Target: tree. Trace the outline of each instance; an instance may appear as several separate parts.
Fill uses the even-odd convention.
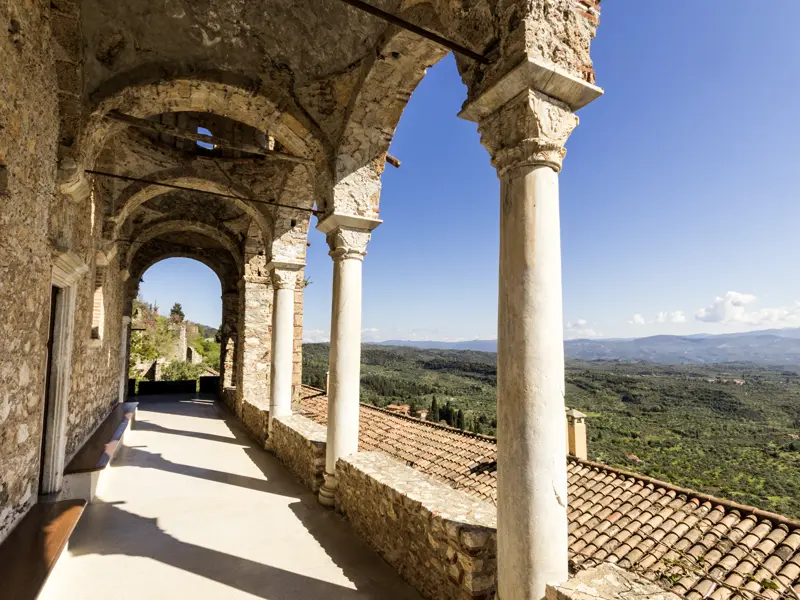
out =
[[[179,323],[184,321],[185,315],[182,309],[182,305],[179,303],[175,303],[170,311],[170,316],[171,320],[175,323]]]
[[[435,396],[432,400],[429,413],[428,420],[435,423],[439,423],[439,409],[438,402]]]
[[[190,380],[195,379],[203,373],[205,367],[200,364],[194,364],[183,361],[173,361],[164,367],[160,378],[167,381]]]
[[[462,409],[459,409],[457,413],[456,421],[456,425],[459,429],[463,430],[466,429],[465,424],[465,417],[464,413]]]

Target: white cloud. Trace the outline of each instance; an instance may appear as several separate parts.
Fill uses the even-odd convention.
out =
[[[757,300],[757,296],[732,291],[728,291],[725,295],[716,297],[711,305],[700,309],[695,312],[695,318],[702,322],[726,324],[741,324],[757,326],[762,325],[797,325],[800,321],[800,303],[796,302],[792,305],[781,307],[756,309],[752,306]]]
[[[628,323],[634,325],[659,324],[671,323],[675,324],[684,323],[686,319],[684,312],[679,310],[674,311],[661,311],[657,313],[653,321],[649,321],[643,317],[643,315],[639,313],[635,314]]]
[[[326,330],[317,329],[313,330],[303,330],[303,341],[307,343],[317,343],[328,342],[330,338],[330,333]]]
[[[638,325],[646,325],[646,320],[641,314],[637,313],[633,315],[632,320],[629,321],[629,324]]]
[[[578,319],[574,321],[567,322],[564,331],[564,335],[565,339],[582,339],[602,337],[602,333],[589,326],[589,322],[584,319]]]

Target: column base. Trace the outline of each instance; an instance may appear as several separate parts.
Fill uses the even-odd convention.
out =
[[[324,482],[319,491],[318,500],[324,506],[331,508],[335,507],[335,493],[338,483],[335,476],[326,472],[324,476]]]

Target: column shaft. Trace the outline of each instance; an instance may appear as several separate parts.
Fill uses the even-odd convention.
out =
[[[273,418],[291,414],[293,364],[294,320],[294,296],[296,285],[296,271],[274,268],[273,275],[274,298],[273,305],[272,352],[269,431],[272,431]]]
[[[356,452],[358,447],[360,385],[362,262],[360,257],[336,260],[334,264],[331,336],[328,438],[326,465],[326,472],[334,475],[337,458]]]
[[[339,458],[355,453],[358,449],[360,385],[362,280],[362,263],[370,237],[370,232],[380,221],[356,217],[332,214],[319,223],[318,228],[326,233],[334,264],[332,306],[330,363],[329,367],[327,439],[325,481],[319,493],[319,500],[323,505],[331,506],[335,505],[336,465]]]
[[[498,346],[498,532],[499,597],[505,600],[530,600],[544,597],[545,585],[568,579],[566,444],[564,422],[564,371],[558,175],[550,166],[524,166],[508,170],[501,178],[500,259]]]

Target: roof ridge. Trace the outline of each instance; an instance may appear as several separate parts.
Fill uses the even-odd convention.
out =
[[[792,529],[800,529],[800,521],[794,520],[779,514],[700,492],[679,486],[645,475],[640,474],[593,461],[572,456],[567,456],[569,461],[592,468],[634,479],[685,495],[688,497],[710,502],[741,513],[748,513],[758,518],[768,520],[777,525],[782,525]]]
[[[495,437],[463,430],[453,427],[406,415],[402,415],[374,405],[363,402],[360,402],[360,405],[366,408],[377,411],[390,416],[422,424],[429,427],[449,431],[467,437],[478,439],[496,444],[498,439]],[[303,387],[326,394],[325,390],[304,384],[301,385]]]
[[[490,436],[459,429],[454,427],[405,415],[395,413],[386,409],[375,406],[361,401],[360,405],[368,409],[380,412],[389,416],[421,424],[428,427],[436,429],[445,430],[461,436],[478,439],[496,444],[497,438]]]

